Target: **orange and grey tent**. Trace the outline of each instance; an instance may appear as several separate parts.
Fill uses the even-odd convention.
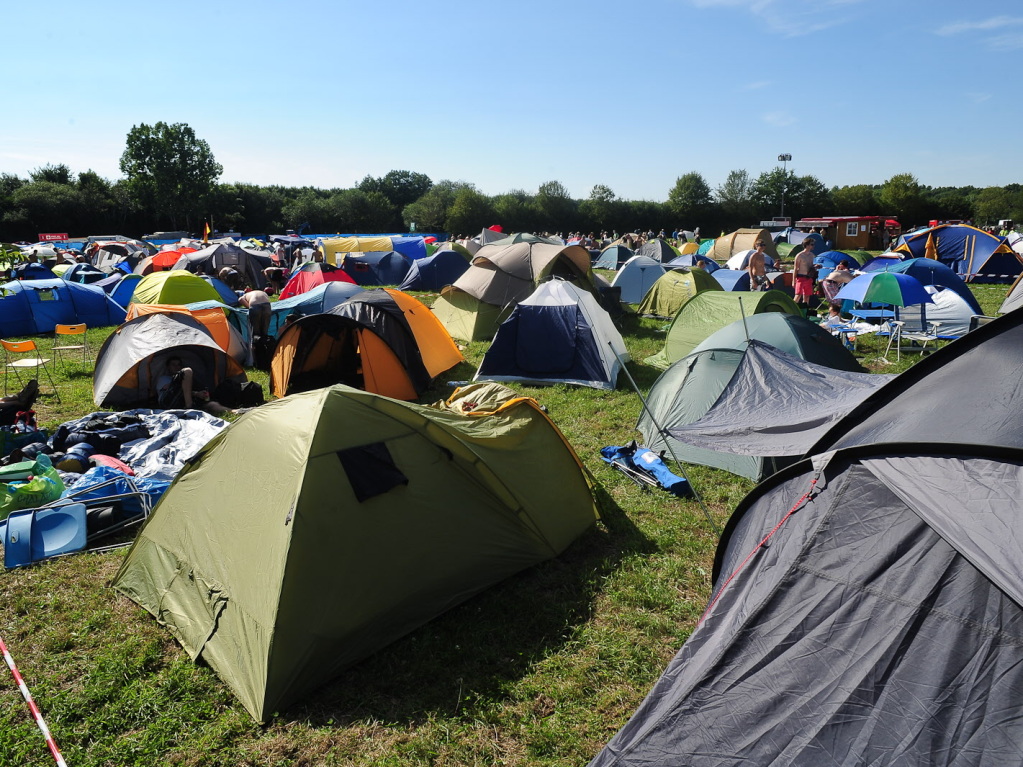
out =
[[[197,379],[212,391],[227,378],[243,383],[246,379],[243,367],[217,345],[204,325],[189,315],[177,313],[157,313],[137,317],[123,324],[107,338],[98,354],[94,372],[94,402],[101,407],[125,409],[151,406],[157,398],[156,381],[165,371],[169,357],[179,357],[185,366],[192,368]]]
[[[191,316],[205,326],[216,343],[240,363],[245,364],[247,353],[245,342],[240,333],[230,324],[224,310],[218,307],[195,309],[182,305],[154,304],[143,304],[131,303],[128,308],[126,322],[140,316],[159,313],[166,314],[179,314]]]
[[[416,300],[397,291],[370,290],[359,293],[325,313],[307,316],[292,323],[281,333],[271,363],[271,387],[274,394],[280,396],[341,383],[397,399],[414,400],[427,388],[432,377],[458,361],[433,334],[421,345],[427,349],[424,356],[414,325],[422,333],[430,333],[425,305],[420,310],[409,302]]]

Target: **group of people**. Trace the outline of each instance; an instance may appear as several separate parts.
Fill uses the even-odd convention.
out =
[[[820,297],[817,291],[817,267],[814,261],[814,239],[806,238],[794,259],[792,281],[795,303],[807,313],[817,306]],[[751,291],[762,291],[770,289],[771,282],[768,276],[768,256],[765,251],[766,243],[763,239],[757,239],[747,261],[747,270]],[[849,261],[843,259],[837,264],[836,269],[819,282],[823,296],[828,303],[834,305],[834,299],[841,285],[853,278]]]

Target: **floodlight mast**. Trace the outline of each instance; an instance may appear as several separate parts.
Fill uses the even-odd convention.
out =
[[[778,161],[783,162],[783,175],[781,189],[781,204],[780,217],[784,219],[784,210],[785,188],[787,177],[787,162],[792,160],[792,155],[788,153],[778,154]]]

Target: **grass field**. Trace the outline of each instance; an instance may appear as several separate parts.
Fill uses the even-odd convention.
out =
[[[584,765],[624,723],[693,628],[708,599],[716,535],[698,504],[639,488],[601,462],[599,448],[632,440],[640,402],[624,381],[611,393],[564,387],[517,387],[543,404],[596,479],[603,520],[559,558],[519,574],[454,609],[363,662],[266,725],[256,725],[207,666],[193,663],[149,614],[107,587],[125,552],[83,554],[0,574],[0,631],[69,765]],[[0,668],[0,765],[45,765],[54,763],[11,677]],[[37,407],[41,425],[52,426],[92,411],[91,365],[76,363],[57,375],[63,405],[42,396]],[[689,465],[684,469],[720,527],[753,483],[714,469]],[[622,319],[623,335],[635,361],[660,350],[665,323],[631,316]],[[428,402],[449,396],[448,380],[469,380],[487,346],[478,342],[465,349],[467,361],[445,375],[421,401]],[[865,337],[860,344],[861,363],[874,372],[896,372],[916,362],[915,354],[894,365],[882,362],[880,340]],[[1007,286],[975,287],[985,314],[995,314]],[[648,389],[659,372],[636,361],[628,367],[641,388]],[[89,330],[94,355],[110,329]],[[251,376],[268,388],[265,373]]]

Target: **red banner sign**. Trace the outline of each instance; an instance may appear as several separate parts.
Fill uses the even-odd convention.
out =
[[[65,241],[69,238],[67,233],[39,233],[39,242],[56,242]]]

